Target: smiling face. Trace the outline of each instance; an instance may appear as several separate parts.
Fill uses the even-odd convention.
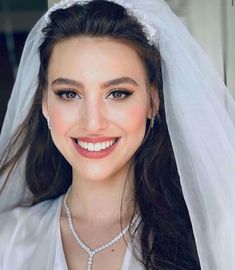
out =
[[[48,90],[43,103],[43,113],[45,117],[50,119],[51,133],[53,141],[59,150],[73,168],[73,175],[80,178],[97,181],[106,180],[118,175],[125,175],[129,167],[133,156],[144,138],[147,117],[151,117],[152,113],[149,103],[149,89],[147,89],[147,76],[143,64],[134,49],[123,43],[107,38],[95,38],[81,37],[63,41],[56,44],[53,50],[48,70]],[[155,104],[158,108],[158,99],[154,88]]]

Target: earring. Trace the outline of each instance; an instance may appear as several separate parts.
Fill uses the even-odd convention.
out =
[[[47,120],[48,129],[51,130],[50,121],[49,117]]]
[[[151,118],[150,127],[153,128],[154,126],[155,118],[153,117]]]

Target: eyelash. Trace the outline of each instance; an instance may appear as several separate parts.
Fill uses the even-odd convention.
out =
[[[69,90],[60,90],[54,93],[58,96],[63,99],[67,101],[74,99],[75,99],[75,96],[78,96],[77,99],[81,99],[81,98],[77,92],[76,94],[76,91],[67,89]],[[113,90],[106,96],[109,97],[111,95],[118,94],[125,95],[124,97],[112,98],[115,100],[119,101],[123,100],[127,98],[133,94],[133,92],[125,89],[115,89],[117,90]],[[73,95],[73,97],[69,97],[69,95]]]
[[[108,96],[113,95],[119,93],[117,94],[125,95],[124,97],[114,98],[112,99],[118,100],[122,100],[127,98],[133,94],[133,92],[128,90],[122,89],[115,89],[117,90],[112,90],[108,95]]]
[[[59,90],[55,92],[56,95],[61,98],[68,101],[75,98],[76,97],[68,97],[68,95],[72,95],[71,94],[75,96],[77,96],[75,95],[79,96],[75,91],[67,89],[68,90]],[[80,99],[80,97],[77,98]]]

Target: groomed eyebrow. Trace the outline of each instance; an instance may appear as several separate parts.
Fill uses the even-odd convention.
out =
[[[139,86],[139,84],[133,79],[129,77],[121,77],[119,78],[113,79],[109,81],[105,82],[101,85],[102,88],[106,88],[108,87],[117,85],[127,83],[127,84],[131,84],[135,86]],[[57,78],[52,82],[51,86],[58,85],[69,85],[75,87],[84,89],[85,88],[83,84],[80,82],[79,81],[65,78]]]
[[[117,78],[106,82],[102,84],[103,89],[104,88],[117,85],[127,83],[127,84],[131,84],[135,86],[139,86],[137,82],[133,79],[129,77],[119,77],[121,78]]]

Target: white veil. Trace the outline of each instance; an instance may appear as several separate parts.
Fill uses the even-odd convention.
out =
[[[157,35],[154,41],[160,51],[162,59],[162,65],[165,105],[167,121],[169,131],[175,155],[184,196],[190,215],[201,265],[203,270],[230,270],[235,268],[235,182],[235,103],[219,76],[211,64],[208,58],[191,36],[186,28],[174,14],[163,0],[127,0],[128,4],[123,1],[114,0],[114,2],[120,3],[129,8],[131,4],[141,10],[147,20],[157,31]],[[47,16],[43,16],[32,30],[26,42],[17,78],[9,104],[0,139],[1,152],[9,140],[10,136],[26,116],[34,93],[36,88],[39,65],[38,49],[42,36],[41,29],[46,23]],[[23,174],[19,172],[25,160],[21,161],[10,180],[4,193],[0,195],[0,212],[9,209],[26,196],[26,189],[23,184]],[[85,2],[81,1],[67,0],[63,2],[68,6],[75,2]]]

